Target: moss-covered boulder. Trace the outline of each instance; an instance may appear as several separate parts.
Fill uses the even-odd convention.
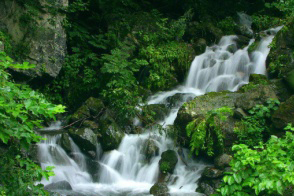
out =
[[[168,187],[166,183],[157,183],[153,185],[150,189],[150,194],[154,195],[155,196],[169,196],[170,194],[168,193],[169,191]]]
[[[243,92],[236,100],[235,105],[237,108],[241,108],[247,111],[253,108],[255,105],[260,104],[262,105],[265,104],[268,99],[277,99],[277,97],[273,89],[270,85],[258,85],[248,89],[244,92],[244,89],[243,87],[239,92]]]
[[[201,96],[196,97],[191,101],[184,104],[180,109],[174,124],[179,134],[178,140],[182,145],[189,146],[189,139],[186,133],[186,126],[192,121],[196,119],[200,119],[204,117],[209,111],[220,108],[225,106],[229,107],[234,108],[236,99],[242,95],[241,93],[234,93],[227,91],[221,92],[211,92]],[[234,124],[235,119],[231,118],[228,118],[228,121],[222,122],[221,121],[221,125],[226,136],[226,138],[232,138],[236,136],[229,136],[231,132],[234,134],[233,130]],[[234,140],[228,139],[228,143],[230,143]]]
[[[175,125],[184,130],[185,130],[187,124],[200,115],[204,115],[209,111],[220,108],[225,106],[229,107],[234,108],[236,99],[242,95],[242,94],[238,93],[234,93],[227,91],[224,91],[220,92],[211,92],[201,96],[196,97],[196,98],[191,101],[185,103],[180,109],[178,113],[177,117],[175,121]]]
[[[272,120],[275,127],[279,129],[283,129],[288,123],[292,123],[293,126],[294,124],[294,95],[293,95],[286,101],[280,104],[279,108],[275,111],[272,117]]]
[[[159,162],[159,167],[161,172],[165,174],[167,173],[171,173],[172,174],[176,165],[178,161],[177,153],[173,150],[167,150],[161,154],[161,160]]]

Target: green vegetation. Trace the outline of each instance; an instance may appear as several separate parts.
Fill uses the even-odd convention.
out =
[[[228,116],[233,114],[232,109],[227,107],[224,107],[209,111],[204,117],[196,119],[189,123],[186,128],[187,134],[191,138],[190,143],[191,151],[198,155],[200,151],[205,152],[209,156],[213,156],[213,155],[222,153],[223,149],[223,134],[221,128],[221,122],[226,120]]]
[[[230,163],[232,172],[228,172],[226,176],[223,179],[225,184],[220,189],[221,195],[238,195],[242,196],[255,194],[258,195],[284,195],[285,193],[289,194],[290,186],[294,185],[293,149],[294,141],[293,127],[290,125],[284,129],[289,130],[283,138],[279,138],[273,135],[265,144],[261,143],[253,149],[244,144],[241,144],[233,146],[234,158]]]
[[[0,131],[0,141],[1,149],[0,171],[1,175],[0,182],[0,192],[9,195],[26,195],[39,194],[43,195],[48,194],[42,188],[43,185],[36,185],[35,182],[40,181],[42,177],[47,178],[55,174],[52,171],[52,167],[49,167],[43,170],[35,163],[28,158],[23,152],[23,150],[28,150],[31,143],[40,142],[43,138],[35,133],[34,129],[42,127],[42,122],[47,119],[55,119],[54,115],[64,111],[64,107],[60,105],[57,106],[50,103],[40,94],[34,91],[26,85],[17,84],[12,81],[10,74],[6,73],[8,68],[15,69],[28,69],[34,67],[28,63],[18,64],[13,63],[12,59],[7,56],[4,52],[0,52]]]
[[[249,111],[250,116],[245,116],[236,126],[235,131],[237,135],[239,140],[238,142],[241,144],[245,144],[250,147],[253,147],[257,145],[261,142],[263,142],[266,136],[269,135],[269,121],[271,116],[274,111],[278,109],[278,105],[281,103],[277,100],[271,99],[267,101],[266,105],[257,105]]]
[[[55,119],[54,115],[64,111],[64,106],[51,104],[46,98],[55,103],[67,105],[71,113],[91,96],[102,100],[107,114],[119,126],[129,126],[134,117],[146,118],[144,124],[153,126],[158,113],[151,113],[141,115],[139,107],[150,94],[169,89],[184,81],[191,62],[195,54],[201,53],[205,46],[218,42],[221,36],[228,34],[242,34],[242,29],[238,29],[236,13],[242,11],[253,16],[253,28],[255,33],[269,28],[288,23],[294,17],[294,0],[274,0],[267,4],[263,1],[241,0],[189,0],[185,1],[171,0],[153,1],[138,0],[69,0],[69,7],[63,8],[57,1],[47,0],[15,0],[25,11],[19,15],[19,27],[30,30],[19,43],[15,44],[0,23],[0,45],[4,42],[6,54],[0,51],[0,149],[1,155],[0,166],[0,195],[42,195],[47,194],[37,182],[43,177],[47,178],[53,174],[51,167],[43,170],[24,153],[30,146],[44,139],[36,134],[33,130],[41,127],[45,122]],[[224,178],[225,184],[220,190],[221,195],[283,194],[286,188],[293,184],[293,172],[292,153],[294,135],[287,131],[285,138],[270,137],[271,116],[279,104],[278,100],[270,100],[264,105],[258,105],[249,111],[249,115],[236,124],[235,132],[240,140],[233,148],[235,155],[231,165],[233,170]],[[15,63],[7,54],[19,62],[27,58],[30,51],[29,38],[42,31],[44,20],[54,26],[54,18],[59,14],[67,16],[63,22],[67,35],[67,55],[60,74],[55,78],[39,78],[21,82],[32,84],[36,91],[27,85],[14,83],[8,69],[17,76],[13,69],[28,69],[34,67],[28,63]],[[197,155],[202,153],[211,157],[223,153],[224,149],[222,127],[225,120],[233,115],[232,108],[223,107],[196,118],[186,126],[186,132],[190,140],[191,152]],[[269,66],[269,72],[283,78],[282,69],[289,64],[290,55],[284,53],[273,60]],[[261,85],[268,85],[267,81],[258,80],[243,87],[241,93],[257,88]],[[160,164],[160,170],[164,173],[171,173],[177,161],[171,163],[164,161]],[[176,140],[180,131],[169,127],[161,130]],[[278,49],[280,45],[276,40],[270,45],[271,49]],[[250,35],[242,35],[244,44],[249,40]],[[118,145],[120,139],[116,142],[103,140],[110,145]],[[251,44],[250,53],[256,48],[258,44]],[[54,57],[49,57],[52,64],[58,60]],[[50,18],[40,17],[45,12]],[[290,28],[285,27],[282,33],[286,33]],[[192,110],[195,105],[185,104]],[[257,40],[263,35],[254,35]],[[289,125],[287,129],[294,129]],[[215,93],[209,93],[213,97]]]

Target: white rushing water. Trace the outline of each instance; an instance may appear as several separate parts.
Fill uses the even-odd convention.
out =
[[[85,195],[148,195],[150,187],[157,181],[159,174],[158,161],[159,163],[161,153],[170,149],[181,152],[173,175],[169,178],[168,185],[171,195],[201,195],[195,192],[197,185],[196,181],[200,178],[202,170],[208,165],[200,161],[196,161],[189,158],[187,150],[176,147],[171,139],[167,138],[163,132],[161,135],[155,126],[152,130],[147,130],[142,134],[129,134],[124,137],[118,149],[108,152],[103,153],[98,145],[97,149],[99,169],[98,175],[100,180],[94,183],[87,169],[85,158],[73,141],[70,140],[73,158],[70,158],[58,143],[61,136],[47,136],[48,139],[39,145],[39,155],[41,164],[44,169],[47,166],[55,166],[55,176],[50,178],[49,182],[44,180],[42,183],[47,184],[64,180],[68,181],[75,192]],[[158,93],[150,98],[147,104],[167,104],[167,99],[177,94],[182,94],[181,99],[171,110],[169,115],[160,123],[163,127],[167,127],[173,124],[179,109],[184,102],[207,92],[224,90],[235,91],[242,85],[248,83],[250,73],[266,74],[265,61],[270,49],[268,47],[279,28],[265,31],[266,36],[262,38],[256,50],[251,54],[248,53],[248,47],[254,42],[253,38],[248,45],[242,49],[237,48],[237,36],[225,36],[220,40],[219,44],[207,47],[205,52],[195,58],[191,66],[185,85],[177,88],[171,91]],[[153,155],[148,162],[144,152],[145,142],[153,142],[158,148],[159,152]],[[137,119],[136,124],[140,123]]]

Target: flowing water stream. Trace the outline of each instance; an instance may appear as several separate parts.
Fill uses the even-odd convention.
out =
[[[56,176],[50,178],[50,181],[43,180],[42,183],[47,184],[64,180],[68,181],[71,185],[75,193],[71,195],[99,195],[103,196],[122,195],[149,195],[149,189],[156,182],[159,175],[159,169],[158,164],[161,153],[169,149],[179,152],[172,140],[166,137],[164,133],[160,134],[156,127],[151,130],[147,130],[142,134],[129,134],[124,137],[118,149],[108,152],[104,152],[102,156],[98,156],[97,163],[99,165],[98,178],[98,182],[94,182],[88,170],[85,158],[73,141],[70,140],[72,151],[74,155],[71,159],[62,148],[58,145],[61,135],[47,136],[47,140],[39,144],[39,157],[42,167],[51,166],[55,166],[55,171]],[[147,104],[167,104],[167,99],[177,94],[182,94],[181,99],[171,110],[169,115],[160,124],[164,127],[173,124],[179,109],[183,103],[207,92],[224,90],[235,91],[242,85],[248,83],[250,73],[266,74],[265,61],[270,49],[268,47],[276,33],[281,27],[266,31],[257,48],[253,53],[248,54],[248,47],[255,41],[252,39],[247,46],[239,50],[236,43],[238,36],[225,36],[220,40],[219,44],[208,47],[204,53],[196,57],[192,63],[185,85],[178,87],[171,91],[166,92],[162,92],[150,97]],[[195,192],[197,185],[197,181],[200,177],[203,170],[207,165],[206,163],[199,161],[192,160],[188,155],[188,150],[184,149],[174,171],[174,173],[170,178],[168,185],[171,195],[202,195]],[[151,158],[149,162],[145,162],[143,143],[151,139],[159,148],[159,153]],[[97,154],[102,155],[101,148],[97,144]],[[135,120],[136,125],[141,122]]]

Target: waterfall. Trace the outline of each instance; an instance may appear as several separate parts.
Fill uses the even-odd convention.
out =
[[[94,183],[87,169],[84,155],[80,151],[71,139],[70,141],[71,145],[72,158],[70,158],[57,142],[60,140],[61,135],[51,136],[46,136],[48,139],[39,144],[39,156],[42,167],[51,166],[55,166],[55,176],[50,178],[50,182],[42,181],[43,184],[65,180],[69,182],[75,192],[87,195],[149,195],[149,189],[156,182],[159,175],[158,163],[162,152],[171,149],[178,151],[172,140],[167,137],[164,132],[160,134],[158,128],[154,127],[141,134],[133,134],[125,135],[118,149],[108,152],[104,152],[102,157],[101,147],[97,144],[97,149],[99,169],[98,175],[99,181]],[[266,74],[265,61],[270,49],[268,47],[277,31],[279,31],[281,27],[265,31],[266,36],[261,39],[257,48],[253,53],[248,53],[248,48],[255,40],[252,39],[246,47],[238,49],[237,44],[238,36],[224,36],[218,44],[206,48],[206,50],[203,54],[196,56],[190,68],[188,76],[184,85],[178,87],[171,91],[159,93],[150,97],[147,104],[167,104],[168,98],[180,93],[182,96],[178,103],[171,109],[170,113],[160,124],[165,128],[173,124],[179,109],[183,103],[207,92],[224,90],[235,91],[242,85],[247,84],[251,73]],[[171,195],[202,195],[195,192],[197,186],[196,182],[200,177],[203,170],[208,164],[201,161],[196,161],[189,158],[188,151],[184,148],[182,154],[168,183],[169,190]],[[144,144],[151,141],[158,147],[158,153],[153,155],[147,162],[144,152]],[[135,121],[136,124],[140,123],[137,118]]]

